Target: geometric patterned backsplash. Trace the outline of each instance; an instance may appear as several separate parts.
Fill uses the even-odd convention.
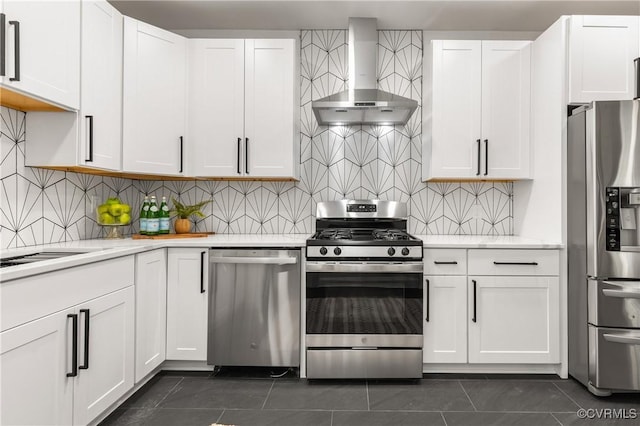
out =
[[[132,206],[132,225],[125,228],[126,235],[137,232],[137,217],[144,194],[177,198],[188,204],[205,199],[214,200],[202,209],[206,217],[195,222],[195,230],[234,234],[251,233],[313,233],[315,226],[315,210],[317,201],[348,198],[398,200],[407,202],[409,207],[409,231],[415,234],[462,234],[513,235],[513,183],[421,183],[422,113],[422,31],[379,31],[379,87],[383,90],[414,99],[421,105],[406,126],[318,126],[311,109],[311,101],[348,88],[347,50],[348,34],[346,30],[302,30],[301,35],[301,174],[299,182],[156,181],[106,177],[25,167],[25,149],[28,139],[25,129],[26,113],[1,107],[0,166],[0,248],[12,248],[54,242],[98,238],[105,232],[96,224],[92,208],[110,196],[117,196]]]

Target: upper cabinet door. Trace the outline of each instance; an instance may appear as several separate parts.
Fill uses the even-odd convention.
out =
[[[481,41],[440,41],[433,41],[433,81],[432,132],[430,168],[426,174],[426,178],[465,178],[474,177],[480,173],[479,155],[481,132]]]
[[[482,177],[515,179],[516,178],[528,178],[530,170],[530,136],[531,98],[530,94],[531,80],[531,41],[482,41],[482,142],[483,157]]]
[[[639,28],[640,24],[638,16],[571,16],[569,40],[569,103],[586,103],[596,100],[633,100],[635,87],[634,66],[633,60],[640,55],[639,38]]]
[[[81,0],[45,1],[4,0],[1,7],[6,17],[6,74],[1,83],[6,87],[60,106],[67,109],[78,110],[80,105],[80,22]]]
[[[123,170],[127,172],[150,173],[165,175],[179,175],[184,173],[185,153],[186,61],[186,38],[125,16],[124,21],[123,105]]]
[[[189,139],[193,160],[191,174],[197,176],[237,177],[241,175],[245,164],[242,159],[244,143],[244,40],[215,39],[189,40]]]
[[[245,131],[244,148],[246,152],[244,170],[246,175],[254,177],[295,177],[294,162],[298,160],[295,149],[299,146],[297,124],[298,101],[296,66],[296,41],[289,39],[259,40],[245,40]]]
[[[79,163],[88,166],[114,170],[119,170],[121,166],[122,151],[121,138],[122,120],[121,116],[122,88],[122,34],[123,16],[105,0],[87,0],[82,2],[82,95]]]

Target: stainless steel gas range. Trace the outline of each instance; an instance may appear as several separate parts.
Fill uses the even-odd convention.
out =
[[[422,241],[407,233],[407,203],[373,200],[343,200],[318,203],[316,227],[317,231],[307,242],[306,283],[306,357],[307,378],[422,378],[423,315],[423,292],[422,288],[423,258]]]

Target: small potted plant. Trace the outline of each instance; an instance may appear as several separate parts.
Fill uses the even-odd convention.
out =
[[[210,200],[205,200],[193,205],[185,205],[172,198],[173,207],[170,212],[176,216],[177,216],[174,225],[175,232],[178,234],[189,233],[191,230],[192,223],[190,217],[192,216],[205,217],[203,213],[199,210],[205,205],[212,201]]]

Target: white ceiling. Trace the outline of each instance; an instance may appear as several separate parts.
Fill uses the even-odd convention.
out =
[[[108,0],[124,14],[169,30],[192,30],[205,29],[228,30],[288,30],[311,29],[343,29],[348,27],[348,17],[377,17],[379,29],[419,29],[441,31],[543,31],[561,15],[578,14],[601,14],[640,15],[640,0],[499,0],[495,1],[477,0],[386,0],[331,0],[327,1],[301,0],[283,0],[279,1],[263,0]]]

